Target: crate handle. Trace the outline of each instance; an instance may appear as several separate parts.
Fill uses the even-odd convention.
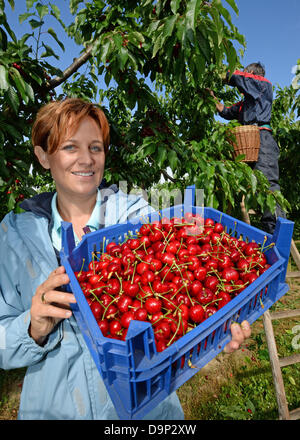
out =
[[[292,238],[293,234],[294,222],[280,217],[278,217],[276,223],[275,229],[272,238],[272,242],[276,244],[276,247],[281,256],[285,259],[284,269],[281,275],[281,282],[285,282],[286,274],[289,260]]]
[[[62,252],[68,257],[72,252],[75,247],[75,242],[73,228],[72,223],[64,221],[61,222],[62,240]]]

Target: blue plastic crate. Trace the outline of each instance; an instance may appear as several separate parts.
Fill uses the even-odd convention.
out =
[[[219,353],[231,339],[230,326],[231,321],[241,322],[245,319],[252,323],[257,319],[289,290],[285,280],[293,231],[293,222],[279,218],[273,236],[212,208],[194,206],[194,188],[186,188],[192,191],[192,197],[185,197],[184,204],[153,213],[149,217],[150,222],[161,217],[182,217],[185,212],[197,213],[222,223],[228,233],[249,242],[254,241],[267,247],[271,243],[276,243],[266,251],[267,260],[271,267],[243,291],[217,312],[189,332],[162,352],[157,353],[151,323],[131,321],[125,342],[104,337],[83,294],[74,272],[79,271],[85,257],[85,271],[93,252],[102,252],[110,241],[123,242],[130,232],[135,233],[146,220],[140,219],[124,224],[115,225],[86,235],[79,245],[75,247],[72,225],[66,222],[62,222],[63,239],[62,243],[61,260],[70,279],[67,289],[74,292],[77,302],[72,306],[75,317],[99,372],[105,384],[120,419],[129,420],[141,419],[169,395],[187,381]]]

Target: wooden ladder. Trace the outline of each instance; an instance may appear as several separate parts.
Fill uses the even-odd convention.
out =
[[[285,319],[292,318],[300,316],[300,309],[299,309],[274,312],[272,314],[268,309],[263,315],[263,323],[268,349],[272,373],[278,408],[279,416],[279,420],[296,420],[300,419],[300,408],[290,411],[288,407],[282,373],[281,368],[298,363],[300,363],[300,353],[285,357],[279,357],[277,349],[272,320]],[[300,278],[300,255],[294,241],[292,239],[291,248],[291,255],[297,267],[297,271],[287,272],[286,278]],[[255,213],[251,211],[247,212],[243,200],[241,203],[241,209],[243,220],[250,225],[250,220],[249,213]]]

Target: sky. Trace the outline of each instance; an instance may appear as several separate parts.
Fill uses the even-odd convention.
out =
[[[242,61],[244,66],[252,62],[261,61],[265,66],[267,78],[272,82],[275,87],[289,86],[293,78],[292,70],[300,56],[300,0],[235,0],[239,11],[238,17],[225,0],[221,0],[231,14],[233,23],[245,37],[247,45],[244,57]],[[53,45],[61,55],[59,61],[54,60],[58,67],[63,70],[79,55],[80,49],[74,42],[62,36],[66,49],[64,54],[50,36],[48,43]],[[11,11],[10,5],[6,5],[6,14],[14,32],[19,36],[31,31],[30,27],[26,27],[24,22],[21,26],[18,21],[18,15],[26,11],[26,0],[15,0],[15,11]],[[71,18],[68,8],[69,0],[52,0],[51,3],[56,4],[61,9],[62,19],[68,24]],[[52,27],[61,35],[61,27],[50,17],[48,27]],[[43,4],[49,3],[43,0]]]

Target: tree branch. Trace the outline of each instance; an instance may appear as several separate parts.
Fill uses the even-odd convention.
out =
[[[161,172],[164,176],[165,178],[173,182],[174,183],[176,183],[176,180],[168,174],[165,170],[161,170]]]
[[[66,69],[64,71],[62,76],[57,76],[52,79],[49,80],[49,83],[47,89],[51,89],[55,88],[61,84],[66,80],[84,64],[91,56],[93,45],[90,45],[85,51],[84,53],[77,58],[75,58],[72,64]]]

